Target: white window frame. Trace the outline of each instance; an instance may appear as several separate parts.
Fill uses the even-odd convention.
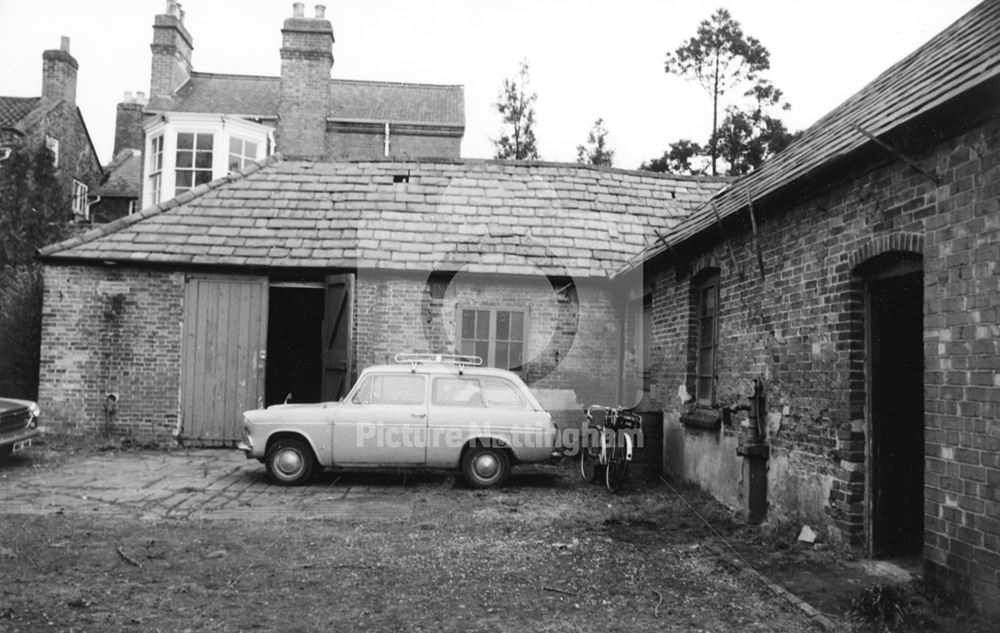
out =
[[[260,160],[261,143],[258,140],[248,139],[236,134],[229,134],[228,170],[230,174],[245,169],[251,163]],[[239,151],[234,153],[233,148],[234,142],[239,144]],[[254,148],[252,152],[247,152],[247,146],[252,144]],[[234,157],[237,163],[234,169]]]
[[[58,168],[59,164],[59,151],[60,143],[58,138],[47,135],[45,137],[45,146],[53,153],[53,167]]]
[[[464,343],[468,341],[477,341],[487,343],[487,355],[483,357],[484,365],[519,371],[524,368],[528,358],[529,324],[529,312],[526,308],[506,306],[491,306],[461,305],[457,307],[456,330],[456,348],[459,353],[475,355],[475,350],[468,351]],[[518,313],[522,315],[521,342],[521,364],[512,367],[497,364],[497,347],[496,330],[498,315],[501,312]],[[465,338],[463,328],[465,311],[488,312],[489,316],[488,334],[487,339]],[[507,338],[505,342],[511,342],[517,339]]]
[[[149,142],[148,154],[149,158],[148,174],[150,197],[150,204],[157,204],[162,200],[163,185],[164,135],[161,133],[151,138]]]
[[[78,180],[74,179],[72,183],[73,190],[72,195],[72,210],[76,219],[85,221],[90,219],[90,207],[88,197],[89,189],[86,184]]]

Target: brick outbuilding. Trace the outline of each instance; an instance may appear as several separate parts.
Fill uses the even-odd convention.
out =
[[[665,413],[665,468],[704,487],[732,505],[744,505],[752,518],[789,519],[816,527],[825,538],[853,546],[874,557],[922,556],[928,577],[987,611],[1000,612],[1000,243],[1000,3],[986,1],[803,132],[792,145],[682,221],[636,261],[651,319],[651,405]]]

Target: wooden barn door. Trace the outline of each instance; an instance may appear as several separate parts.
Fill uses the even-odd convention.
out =
[[[232,446],[241,438],[242,412],[257,407],[264,393],[268,307],[268,279],[261,277],[192,277],[186,282],[183,333],[181,402],[182,408],[182,440],[189,446]]]
[[[351,386],[351,372],[353,357],[353,332],[354,274],[343,274],[326,277],[324,315],[322,331],[323,349],[323,370],[321,396],[323,401],[332,401],[337,400],[347,393]]]

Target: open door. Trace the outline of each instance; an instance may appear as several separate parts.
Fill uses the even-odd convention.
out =
[[[335,401],[345,395],[351,386],[351,373],[353,362],[353,341],[352,337],[354,293],[354,274],[349,274],[327,276],[325,282],[324,314],[322,333],[322,374],[321,397],[323,401]]]
[[[870,465],[869,478],[871,498],[870,514],[871,552],[874,557],[906,556],[920,553],[923,543],[924,424],[923,375],[923,278],[918,261],[905,261],[888,266],[867,279],[869,342]]]

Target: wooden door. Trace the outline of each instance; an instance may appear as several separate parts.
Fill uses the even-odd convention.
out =
[[[186,282],[183,333],[181,402],[182,406],[182,440],[190,446],[233,446],[241,437],[242,412],[259,406],[264,394],[268,293],[267,279],[263,277],[192,277]]]
[[[322,332],[323,348],[323,370],[321,396],[323,401],[335,401],[345,395],[351,386],[351,375],[353,360],[353,318],[354,274],[343,274],[326,277],[324,313]]]

